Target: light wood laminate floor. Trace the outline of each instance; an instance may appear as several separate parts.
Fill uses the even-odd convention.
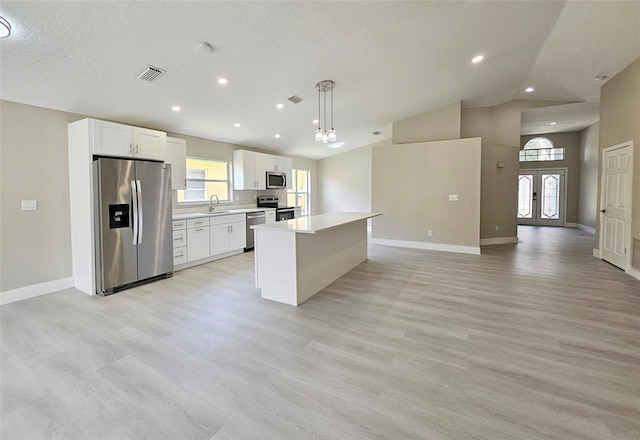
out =
[[[593,237],[576,229],[522,227],[519,244],[485,247],[481,256],[370,246],[370,259],[297,308],[261,299],[255,287],[252,252],[176,273],[173,278],[106,297],[90,297],[72,289],[1,307],[1,439],[433,439],[596,440],[640,438],[640,282],[592,256]]]

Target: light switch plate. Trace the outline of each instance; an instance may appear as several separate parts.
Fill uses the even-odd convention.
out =
[[[33,211],[37,210],[37,200],[22,200],[21,203],[21,207],[22,211]]]
[[[459,201],[459,195],[457,194],[449,194],[449,201]]]

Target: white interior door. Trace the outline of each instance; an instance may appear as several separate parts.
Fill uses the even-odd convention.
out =
[[[626,220],[630,214],[629,197],[631,189],[631,150],[629,146],[604,151],[604,162],[602,196],[600,209],[601,215],[601,229],[602,233],[601,244],[601,258],[625,270],[627,265],[627,244],[630,225]]]
[[[549,169],[547,170],[521,170],[519,174],[518,187],[518,224],[556,226],[564,226],[565,198],[565,169]]]

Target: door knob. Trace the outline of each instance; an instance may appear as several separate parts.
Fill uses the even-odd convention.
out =
[[[600,211],[601,213],[605,213],[607,211],[605,209],[601,209]]]

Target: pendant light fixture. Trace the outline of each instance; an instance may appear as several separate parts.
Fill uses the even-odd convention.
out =
[[[337,140],[336,132],[333,126],[333,90],[335,86],[335,82],[330,80],[323,80],[316,84],[316,87],[318,91],[318,127],[315,133],[315,140],[324,143],[333,142]],[[329,118],[327,118],[327,94],[329,99]],[[332,128],[328,129],[328,119]]]
[[[11,26],[9,22],[4,18],[0,16],[0,38],[5,38],[10,36],[11,34]]]

